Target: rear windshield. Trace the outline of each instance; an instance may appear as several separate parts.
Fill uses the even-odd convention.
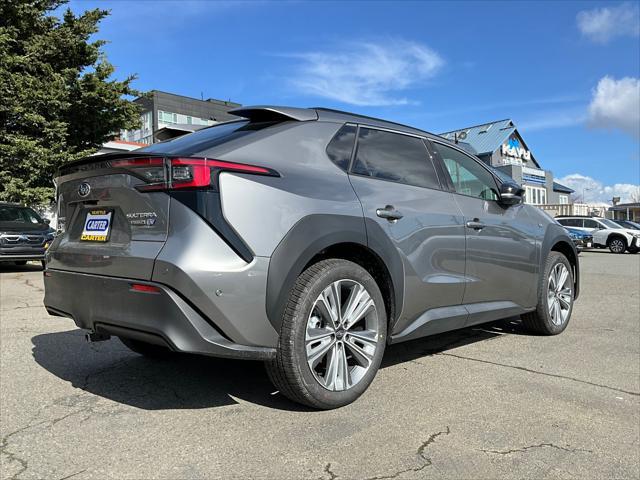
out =
[[[35,211],[28,207],[12,206],[0,206],[0,225],[8,223],[12,223],[33,224],[44,223],[42,219]]]
[[[243,137],[257,131],[265,128],[274,124],[275,122],[251,122],[245,120],[225,123],[205,128],[195,132],[167,141],[154,144],[135,151],[139,152],[161,153],[171,155],[191,155]]]

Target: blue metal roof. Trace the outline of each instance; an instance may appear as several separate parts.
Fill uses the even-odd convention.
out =
[[[453,142],[457,136],[458,141],[467,143],[476,150],[478,155],[490,154],[496,151],[509,137],[516,129],[511,119],[504,119],[454,131],[442,133],[439,135]]]
[[[553,184],[553,190],[557,192],[566,193],[570,194],[575,192],[574,191],[574,190],[559,183],[554,181]]]

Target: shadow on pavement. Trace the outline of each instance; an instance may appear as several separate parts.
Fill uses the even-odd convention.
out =
[[[118,339],[92,344],[86,343],[82,330],[73,330],[39,335],[32,338],[34,359],[41,366],[58,377],[87,392],[124,404],[147,410],[208,408],[236,404],[238,399],[271,408],[292,411],[311,411],[290,401],[276,393],[261,362],[220,359],[208,357],[178,354],[166,360],[149,359],[130,352]],[[473,327],[387,347],[382,368],[438,353],[461,346],[498,337],[505,334],[524,334],[519,318]]]
[[[16,265],[15,263],[2,261],[0,264],[0,273],[8,273],[31,272],[42,272],[43,268],[40,261],[35,262],[30,262],[24,265]]]

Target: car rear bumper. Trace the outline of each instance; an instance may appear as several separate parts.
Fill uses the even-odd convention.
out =
[[[131,338],[164,345],[175,351],[221,357],[255,360],[266,360],[275,357],[275,349],[268,347],[240,345],[227,338],[215,324],[215,320],[207,319],[190,302],[168,287],[158,283],[49,269],[45,273],[45,306],[50,314],[72,318],[79,328],[98,333]],[[137,291],[132,289],[132,284],[143,284],[159,288],[156,292]]]

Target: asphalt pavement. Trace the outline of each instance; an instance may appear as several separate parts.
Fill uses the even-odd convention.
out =
[[[128,351],[117,339],[89,345],[70,319],[48,316],[42,305],[43,285],[39,265],[15,266],[0,263],[0,351],[1,479],[245,479],[342,479],[483,478],[640,478],[640,255],[617,255],[599,251],[581,254],[583,288],[566,332],[553,338],[527,334],[517,318],[389,347],[381,370],[367,392],[353,405],[329,412],[312,411],[293,404],[274,391],[260,363],[180,356],[168,361],[152,361]]]

